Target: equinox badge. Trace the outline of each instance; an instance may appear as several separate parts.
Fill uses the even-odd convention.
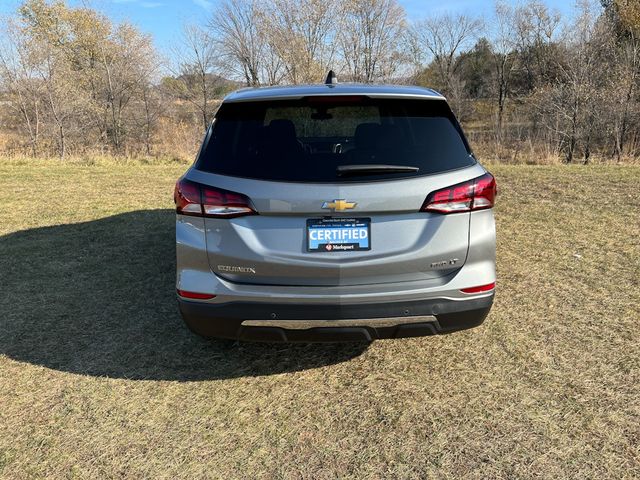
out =
[[[332,202],[324,202],[322,206],[323,209],[332,209],[337,212],[344,211],[348,209],[352,209],[356,207],[357,203],[353,202],[348,202],[343,199],[337,199]]]

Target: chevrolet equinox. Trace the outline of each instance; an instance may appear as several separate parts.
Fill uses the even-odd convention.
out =
[[[186,324],[201,336],[267,341],[358,341],[446,333],[481,325],[493,304],[495,284],[495,232],[493,208],[496,192],[495,179],[476,160],[459,124],[443,96],[432,90],[413,87],[326,83],[317,85],[243,89],[226,96],[214,118],[193,166],[176,182],[177,301]]]

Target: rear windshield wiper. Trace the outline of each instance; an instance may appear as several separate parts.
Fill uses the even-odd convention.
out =
[[[370,175],[392,173],[415,172],[419,172],[419,167],[410,166],[379,164],[366,164],[364,165],[341,165],[337,167],[337,173],[339,176],[360,175]]]

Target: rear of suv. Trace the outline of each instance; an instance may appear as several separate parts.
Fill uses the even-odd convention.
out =
[[[445,333],[481,325],[491,307],[495,288],[495,231],[493,211],[496,189],[494,178],[476,161],[460,127],[443,96],[431,90],[412,87],[331,84],[299,87],[276,87],[240,90],[225,98],[207,134],[195,163],[176,184],[177,293],[181,313],[188,326],[199,335],[246,340],[281,341],[355,341]]]

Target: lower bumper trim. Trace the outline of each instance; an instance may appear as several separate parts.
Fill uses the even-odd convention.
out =
[[[186,324],[193,332],[206,337],[217,337],[241,340],[275,342],[322,342],[371,341],[376,339],[410,337],[450,333],[480,325],[489,313],[493,302],[494,294],[487,296],[460,301],[441,299],[429,299],[418,301],[355,305],[299,305],[241,302],[219,304],[178,299],[181,313]]]
[[[401,317],[383,318],[361,319],[318,320],[245,320],[240,324],[244,327],[272,327],[289,329],[294,330],[305,330],[313,328],[362,327],[378,328],[391,327],[396,327],[400,325],[412,324],[430,322],[437,322],[436,316],[413,316],[411,317]]]

